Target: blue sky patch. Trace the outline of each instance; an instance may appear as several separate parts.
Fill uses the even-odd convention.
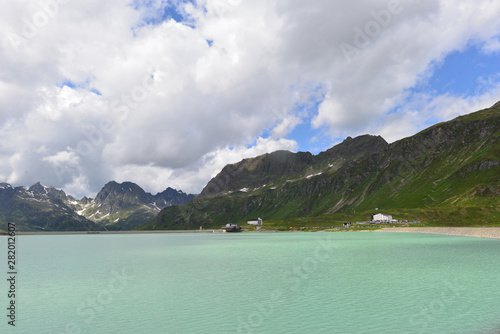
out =
[[[78,86],[75,83],[68,79],[64,79],[62,83],[58,84],[57,86],[61,88],[65,86],[69,86],[67,87],[74,89]]]
[[[153,1],[149,0],[135,0],[133,4],[133,8],[137,10],[143,10],[147,16],[143,18],[143,22],[138,26],[151,25],[158,25],[164,22],[168,21],[172,19],[177,22],[182,23],[189,26],[193,26],[190,18],[184,14],[182,8],[186,3],[191,3],[195,5],[195,0],[171,0],[164,2],[162,2],[162,6],[155,9]]]
[[[432,95],[439,95],[448,94],[458,96],[474,96],[481,95],[489,91],[491,86],[490,78],[496,77],[500,71],[500,56],[497,54],[486,54],[482,52],[479,45],[474,44],[468,46],[466,50],[452,52],[440,63],[435,65],[434,72],[432,77],[414,88],[412,92],[432,92]]]
[[[79,83],[74,82],[69,79],[64,79],[61,83],[56,85],[57,87],[62,88],[66,86],[72,89],[84,89],[89,91],[97,95],[101,96],[102,94],[99,90],[95,88],[90,88],[89,90],[89,85],[90,81],[88,78],[86,81]]]

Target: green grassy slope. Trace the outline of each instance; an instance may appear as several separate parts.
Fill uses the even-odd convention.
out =
[[[261,217],[266,221],[286,223],[292,221],[314,226],[321,222],[330,222],[329,227],[344,221],[368,220],[376,208],[399,219],[418,220],[437,225],[491,225],[500,223],[500,139],[500,105],[435,125],[417,134],[386,146],[380,144],[374,152],[364,149],[362,154],[357,154],[357,149],[347,146],[342,147],[352,150],[352,154],[339,157],[340,149],[331,150],[331,154],[321,154],[307,161],[308,165],[294,174],[287,173],[283,178],[275,176],[269,184],[259,186],[253,181],[252,187],[243,191],[233,190],[243,188],[246,184],[240,180],[229,192],[222,189],[214,195],[199,197],[189,204],[165,209],[151,222],[139,228],[144,229],[179,229],[204,227],[217,227],[228,222],[244,223],[247,219]],[[257,173],[255,169],[251,172],[263,179],[265,171]],[[365,145],[372,143],[378,145],[376,141],[368,140]],[[220,186],[231,186],[230,180]]]

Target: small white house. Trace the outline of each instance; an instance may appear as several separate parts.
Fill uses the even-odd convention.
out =
[[[257,218],[259,219],[250,220],[246,223],[249,225],[263,226],[262,225],[262,220],[261,218]]]
[[[384,213],[380,213],[376,214],[373,214],[372,217],[372,221],[378,221],[391,222],[392,220],[392,215],[382,214]]]

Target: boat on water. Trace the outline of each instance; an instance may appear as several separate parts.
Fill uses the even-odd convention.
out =
[[[221,228],[227,232],[241,232],[242,230],[242,228],[236,224],[231,223],[227,223],[225,227]]]

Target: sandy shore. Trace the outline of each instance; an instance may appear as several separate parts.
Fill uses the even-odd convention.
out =
[[[439,234],[448,235],[474,237],[494,239],[500,239],[500,227],[404,227],[400,228],[383,228],[376,231],[385,232],[396,232],[419,233]]]

